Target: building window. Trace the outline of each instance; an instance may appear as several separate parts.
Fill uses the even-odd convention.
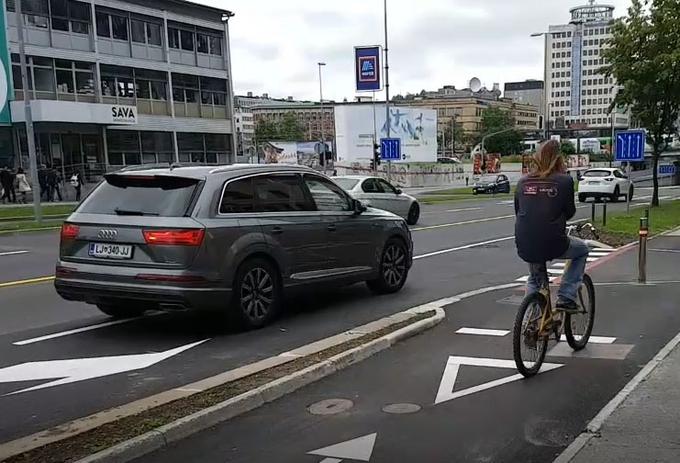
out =
[[[162,45],[161,36],[161,25],[151,21],[145,21],[141,19],[131,19],[131,29],[132,41],[138,43],[145,43],[149,45],[160,46]]]
[[[112,31],[112,35],[113,39],[125,41],[129,40],[128,39],[128,24],[127,18],[115,15],[111,15]]]
[[[110,18],[108,14],[101,12],[96,12],[97,31],[97,35],[101,37],[105,37],[110,38],[111,34],[110,23]]]
[[[190,31],[184,30],[180,30],[180,37],[181,49],[187,51],[194,51],[194,34]]]
[[[173,138],[171,132],[160,132],[144,131],[144,132],[121,130],[109,130],[107,133],[107,145],[109,156],[109,162],[113,165],[135,165],[145,163],[170,163],[174,158],[174,149],[172,140]]]
[[[91,20],[89,4],[72,0],[50,0],[51,16],[52,29],[67,32],[72,32],[80,34],[88,34]]]
[[[170,27],[168,29],[168,33],[169,47],[175,49],[179,49],[180,47],[179,29]]]

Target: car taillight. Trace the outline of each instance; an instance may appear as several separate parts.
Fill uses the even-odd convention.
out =
[[[80,227],[76,225],[68,223],[63,223],[61,230],[61,241],[68,241],[76,239],[80,231]]]
[[[190,246],[200,246],[204,238],[205,230],[203,229],[183,229],[181,230],[144,230],[143,233],[146,243],[150,245],[167,245]]]

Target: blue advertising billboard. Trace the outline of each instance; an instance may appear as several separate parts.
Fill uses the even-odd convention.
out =
[[[365,47],[355,47],[355,65],[356,87],[357,92],[379,91],[382,89],[381,80],[381,56],[382,50],[380,46],[367,46]]]

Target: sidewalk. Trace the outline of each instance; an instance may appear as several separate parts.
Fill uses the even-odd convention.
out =
[[[565,463],[676,462],[680,461],[680,335],[678,334],[654,357],[588,425],[586,429],[554,463]],[[677,254],[680,250],[680,231],[650,241],[649,268],[652,274],[650,280],[667,282],[656,286],[655,298],[658,302],[652,301],[646,309],[650,309],[661,303],[680,311],[680,302],[677,298],[677,290],[680,286],[680,273],[677,269]],[[620,269],[611,274],[619,281],[630,281],[632,275],[626,275]],[[637,252],[630,252],[622,260],[633,259]],[[629,264],[619,266],[629,268]]]

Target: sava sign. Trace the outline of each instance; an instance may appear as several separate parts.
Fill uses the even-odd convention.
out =
[[[111,108],[111,115],[113,123],[126,124],[137,124],[136,108],[132,106],[126,106],[113,105]]]

